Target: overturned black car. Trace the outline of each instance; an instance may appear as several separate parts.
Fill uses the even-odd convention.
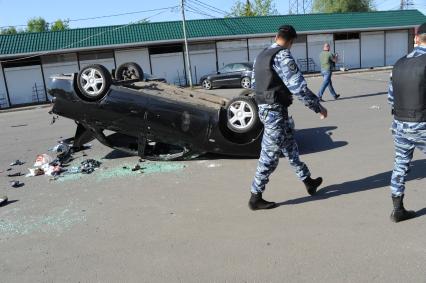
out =
[[[250,95],[242,95],[230,100],[213,95],[191,90],[180,88],[156,81],[144,82],[142,69],[134,63],[128,63],[117,69],[113,77],[107,69],[100,65],[87,66],[77,74],[54,76],[49,94],[54,97],[53,113],[75,120],[77,128],[74,138],[74,147],[77,149],[94,139],[109,147],[123,151],[150,160],[180,160],[193,158],[205,153],[214,153],[234,156],[255,157],[259,155],[260,145],[263,128],[259,120],[256,103]]]

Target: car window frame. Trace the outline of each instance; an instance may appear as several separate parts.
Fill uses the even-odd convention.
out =
[[[236,64],[231,63],[233,64],[228,64],[221,68],[219,71],[220,74],[224,74],[233,72],[233,66]],[[229,67],[228,71],[226,72],[224,72],[225,67],[226,68]]]

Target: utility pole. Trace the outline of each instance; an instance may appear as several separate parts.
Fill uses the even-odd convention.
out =
[[[400,10],[409,9],[411,5],[412,7],[414,4],[411,0],[401,0],[400,3]]]
[[[182,20],[183,26],[183,30],[185,46],[185,50],[186,64],[187,76],[189,76],[189,84],[191,88],[193,87],[192,76],[191,65],[189,53],[188,44],[186,27],[185,10],[185,0],[181,0]]]

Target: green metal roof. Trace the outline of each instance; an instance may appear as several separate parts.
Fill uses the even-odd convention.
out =
[[[335,30],[358,30],[380,28],[408,27],[417,26],[426,21],[426,16],[417,10],[403,10],[401,11],[385,11],[357,13],[314,14],[253,17],[246,17],[211,19],[191,20],[187,22],[188,35],[190,39],[213,37],[249,36],[263,34],[271,34],[276,32],[278,26],[285,24],[292,24],[298,32],[317,32]],[[160,22],[138,24],[72,29],[64,31],[35,33],[25,33],[14,35],[0,35],[0,58],[8,55],[42,53],[56,50],[88,48],[98,48],[115,45],[125,45],[150,43],[158,41],[174,41],[183,39],[182,24],[180,21]]]

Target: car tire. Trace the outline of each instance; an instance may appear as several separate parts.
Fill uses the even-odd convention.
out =
[[[109,90],[112,83],[112,77],[107,68],[103,66],[98,64],[93,64],[95,65],[90,65],[84,68],[78,73],[77,78],[77,87],[81,94],[81,98],[87,101],[97,101],[101,99],[106,95]]]
[[[115,76],[116,80],[120,81],[135,80],[142,80],[144,79],[144,75],[143,70],[137,63],[131,62],[129,63],[125,63],[119,66],[115,72]]]
[[[239,94],[239,96],[249,97],[253,97],[254,95],[254,90],[252,89],[246,89],[242,90]]]
[[[206,79],[202,81],[202,87],[207,90],[211,90],[212,88],[212,82],[210,80]]]
[[[244,77],[243,79],[242,77],[241,83],[241,87],[245,89],[250,89],[252,85],[251,82],[251,78],[249,77]]]
[[[232,99],[228,102],[225,108],[227,113],[227,125],[228,129],[235,133],[247,133],[258,127],[260,124],[260,120],[258,116],[258,112],[257,105],[253,98],[244,96],[240,96]]]

